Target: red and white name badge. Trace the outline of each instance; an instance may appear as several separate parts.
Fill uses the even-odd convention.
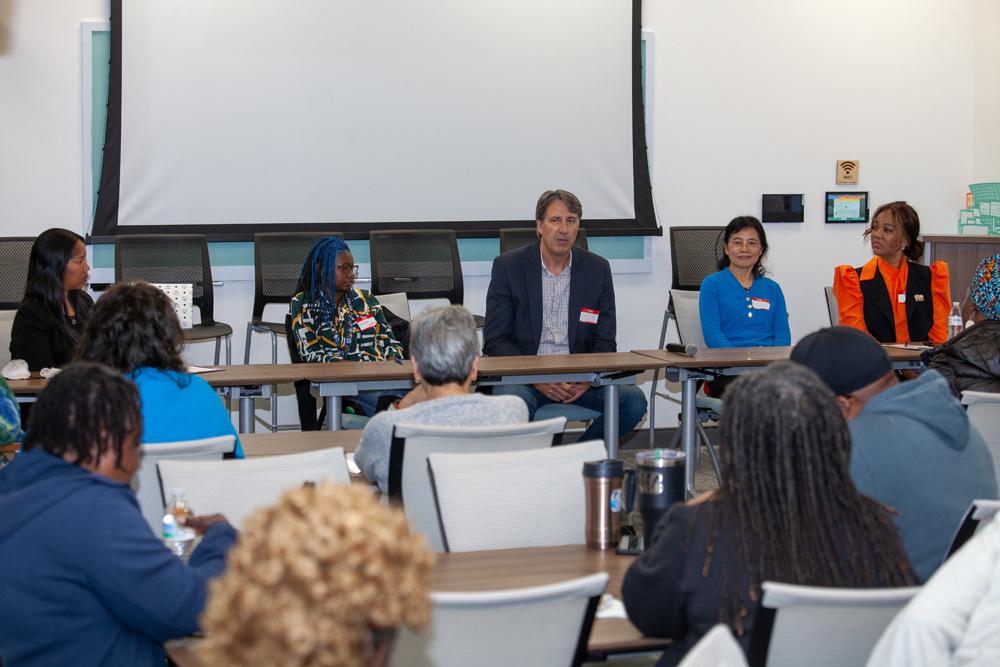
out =
[[[598,310],[587,309],[585,308],[581,310],[580,318],[580,322],[595,324],[598,322],[599,312]]]
[[[898,303],[903,304],[906,302],[906,292],[902,292],[897,294],[897,299]]]
[[[376,318],[372,315],[368,315],[355,321],[361,331],[364,331],[373,327],[377,324]]]
[[[753,309],[765,310],[769,310],[770,306],[769,301],[765,299],[756,298],[752,298],[752,305]]]

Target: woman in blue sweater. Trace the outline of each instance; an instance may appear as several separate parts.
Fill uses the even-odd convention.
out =
[[[203,378],[188,373],[180,354],[184,343],[184,337],[172,303],[165,293],[149,284],[138,282],[116,284],[103,295],[95,306],[76,349],[76,360],[101,363],[122,373],[138,386],[142,399],[143,443],[177,442],[237,434],[224,403]],[[235,450],[225,458],[244,458],[237,435]]]
[[[791,341],[784,296],[778,284],[765,276],[763,264],[768,248],[763,225],[753,216],[740,216],[732,220],[724,231],[724,255],[719,262],[719,271],[705,278],[701,286],[699,304],[701,324],[704,338],[708,348],[789,346]]]

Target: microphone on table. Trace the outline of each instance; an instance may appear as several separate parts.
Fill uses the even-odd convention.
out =
[[[694,344],[689,344],[685,345],[672,343],[666,343],[666,350],[670,352],[682,354],[693,357],[698,353],[698,347]]]

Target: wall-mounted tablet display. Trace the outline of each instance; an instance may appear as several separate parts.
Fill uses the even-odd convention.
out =
[[[804,197],[800,194],[763,194],[762,199],[762,209],[761,222],[804,222],[803,201]]]
[[[869,199],[869,192],[826,192],[826,223],[864,223],[868,221],[869,213],[868,203]]]

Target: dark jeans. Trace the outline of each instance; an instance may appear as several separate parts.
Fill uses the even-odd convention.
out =
[[[647,409],[647,398],[636,385],[619,385],[619,438],[631,432],[644,416]],[[599,412],[601,416],[593,421],[581,437],[580,442],[599,439],[604,440],[604,410],[605,388],[591,388],[572,404]],[[513,395],[522,398],[528,407],[529,419],[534,421],[536,409],[555,402],[546,397],[532,385],[498,385],[493,387],[493,395]]]

